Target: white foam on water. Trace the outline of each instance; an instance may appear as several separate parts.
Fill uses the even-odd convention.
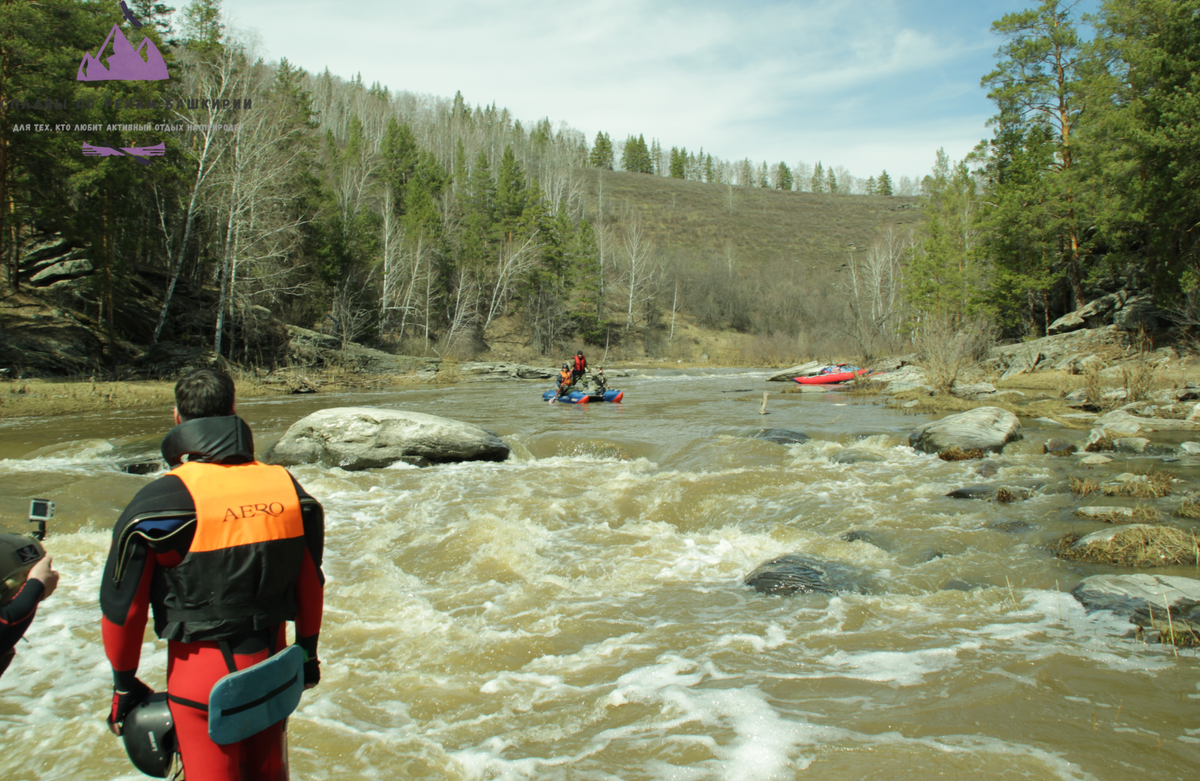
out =
[[[810,677],[827,677],[832,675],[879,683],[890,683],[899,686],[914,686],[922,683],[927,675],[951,669],[956,665],[959,652],[965,649],[976,650],[979,645],[960,644],[946,648],[923,649],[905,652],[881,651],[858,653],[839,651],[821,658],[819,662],[833,669]]]

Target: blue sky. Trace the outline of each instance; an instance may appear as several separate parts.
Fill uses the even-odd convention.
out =
[[[480,0],[313,2],[306,0],[227,1],[224,8],[233,28],[254,32],[267,59],[285,58],[313,72],[327,68],[346,79],[360,72],[366,84],[379,81],[392,89],[449,97],[460,89],[470,105],[497,103],[528,124],[545,116],[585,132],[590,142],[601,130],[618,142],[631,134],[733,160],[841,165],[863,178],[886,169],[893,177],[925,175],[939,147],[958,160],[989,134],[985,124],[994,109],[979,81],[992,67],[1000,39],[989,31],[991,23],[1007,13],[1033,6],[1035,0],[749,0],[739,3],[708,0],[511,0],[503,3]]]

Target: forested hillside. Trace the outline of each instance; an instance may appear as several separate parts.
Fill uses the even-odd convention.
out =
[[[172,340],[242,360],[272,360],[269,342],[283,321],[404,353],[472,356],[486,350],[497,327],[531,354],[553,355],[584,343],[662,355],[678,317],[707,328],[769,339],[789,354],[836,349],[870,355],[897,348],[931,324],[1016,338],[1043,333],[1054,318],[1107,291],[1147,287],[1177,323],[1199,323],[1200,186],[1200,0],[1107,0],[1089,30],[1073,4],[1050,0],[998,21],[997,69],[981,77],[997,107],[993,137],[964,162],[940,154],[929,177],[895,186],[886,172],[859,181],[841,167],[731,162],[631,136],[619,143],[543,119],[524,123],[501,107],[472,105],[463,97],[423,96],[265,60],[226,33],[218,0],[194,0],[177,12],[151,0],[131,2],[137,28],[110,1],[46,0],[0,5],[0,250],[7,290],[30,291],[59,306],[85,312],[112,337],[143,345]],[[142,79],[159,57],[170,78]]]
[[[299,71],[287,62],[265,63],[225,33],[217,2],[195,0],[178,14],[145,0],[131,4],[143,27],[133,30],[109,3],[52,0],[38,5],[5,5],[0,185],[9,207],[3,218],[3,256],[9,288],[42,290],[62,305],[79,307],[113,331],[143,343],[165,340],[208,344],[217,354],[250,356],[266,314],[393,350],[470,356],[487,347],[487,332],[501,319],[535,352],[549,354],[579,343],[660,348],[664,312],[693,314],[710,328],[792,336],[841,317],[831,271],[871,243],[879,223],[911,223],[911,200],[771,191],[747,162],[736,165],[704,156],[705,170],[681,165],[686,153],[672,149],[673,165],[659,176],[612,172],[611,148],[590,148],[581,133],[543,119],[526,127],[503,108],[392,91],[380,85]],[[145,36],[163,53],[171,78],[163,81],[79,81],[79,51],[98,60],[117,54],[128,33],[130,50]],[[160,157],[86,156],[79,148],[146,149],[165,145]],[[804,189],[839,190],[832,170],[805,183]]]

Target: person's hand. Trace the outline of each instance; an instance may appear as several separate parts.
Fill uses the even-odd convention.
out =
[[[59,578],[59,573],[52,569],[52,556],[46,555],[36,563],[31,569],[28,576],[29,579],[37,579],[44,585],[44,591],[42,597],[43,600],[51,595],[55,590],[57,586]]]
[[[303,666],[304,684],[304,689],[307,690],[315,687],[320,682],[320,662],[318,658],[306,659]]]
[[[127,693],[114,689],[111,709],[107,721],[110,731],[115,735],[121,735],[123,722],[129,713],[139,704],[151,695],[154,691],[138,679],[134,678],[134,684]]]

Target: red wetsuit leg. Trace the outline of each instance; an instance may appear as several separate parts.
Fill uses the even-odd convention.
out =
[[[208,712],[173,700],[170,704],[186,778],[190,781],[288,781],[285,720],[247,739],[228,745],[216,745],[208,736]],[[172,641],[168,643],[168,691],[171,697],[207,705],[213,684],[229,672],[223,654],[215,642],[182,643]],[[267,658],[269,652],[265,651],[249,655],[233,655],[237,668],[242,669]]]

